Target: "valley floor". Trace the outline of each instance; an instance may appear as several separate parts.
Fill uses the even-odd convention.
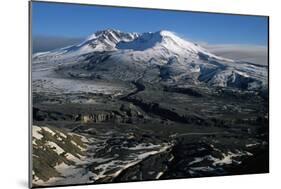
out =
[[[151,84],[140,81],[113,83],[101,82],[105,87],[98,85],[102,90],[98,92],[69,90],[62,93],[56,90],[36,90],[45,85],[43,80],[33,82],[33,166],[33,186],[46,186],[74,184],[124,182],[133,181],[199,177],[257,173],[265,173],[269,172],[268,107],[268,99],[264,94],[219,88],[210,88],[203,86],[166,86],[159,84]],[[97,83],[95,80],[86,82]],[[78,82],[86,84],[84,80]],[[103,91],[109,89],[109,93]]]

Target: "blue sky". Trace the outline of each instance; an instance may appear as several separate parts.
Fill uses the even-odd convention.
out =
[[[34,36],[50,36],[76,38],[85,37],[98,30],[110,28],[118,29],[122,31],[131,32],[139,32],[156,31],[164,29],[173,31],[184,37],[193,41],[210,43],[211,44],[246,44],[267,46],[268,41],[267,36],[267,17],[230,15],[187,12],[153,10],[145,9],[123,8],[107,7],[52,3],[32,2],[32,31]]]

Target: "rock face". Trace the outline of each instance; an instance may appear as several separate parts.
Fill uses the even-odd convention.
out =
[[[38,108],[36,107],[33,108],[33,120],[36,121],[72,121],[84,123],[99,123],[103,122],[122,123],[130,123],[138,121],[144,118],[144,116],[142,112],[136,107],[132,104],[126,104],[126,106],[123,102],[118,108],[117,106],[115,111],[114,108],[110,110],[98,110],[93,107],[90,111],[82,111],[78,109],[78,110],[70,112],[63,110],[58,111],[56,108],[52,109],[48,108],[44,108],[40,109],[41,107]]]
[[[81,121],[83,123],[96,122],[100,122],[109,121],[114,118],[114,114],[112,113],[104,112],[100,112],[102,113],[98,113],[87,115],[78,115],[76,120],[79,121]]]
[[[111,181],[116,182],[125,182],[129,180],[132,181],[144,181],[149,180],[160,179],[164,172],[167,171],[167,166],[169,162],[173,159],[173,155],[170,153],[170,149],[168,150],[163,152],[155,155],[150,156],[145,159],[139,163],[135,165],[128,168],[122,172],[116,177]]]

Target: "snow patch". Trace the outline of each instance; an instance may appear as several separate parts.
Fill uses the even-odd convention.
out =
[[[33,137],[39,140],[43,138],[43,136],[44,135],[40,134],[40,130],[41,132],[42,128],[34,125],[32,127],[32,137]]]
[[[59,146],[55,143],[51,141],[48,141],[46,144],[52,148],[53,148],[54,151],[59,155],[65,151]]]
[[[56,133],[49,128],[47,127],[42,127],[43,129],[44,130],[48,132],[49,132],[53,137]]]

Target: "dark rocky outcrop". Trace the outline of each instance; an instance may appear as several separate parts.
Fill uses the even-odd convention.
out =
[[[164,91],[170,92],[174,92],[178,93],[185,94],[195,97],[202,97],[203,95],[195,90],[190,88],[176,87],[164,87]]]

